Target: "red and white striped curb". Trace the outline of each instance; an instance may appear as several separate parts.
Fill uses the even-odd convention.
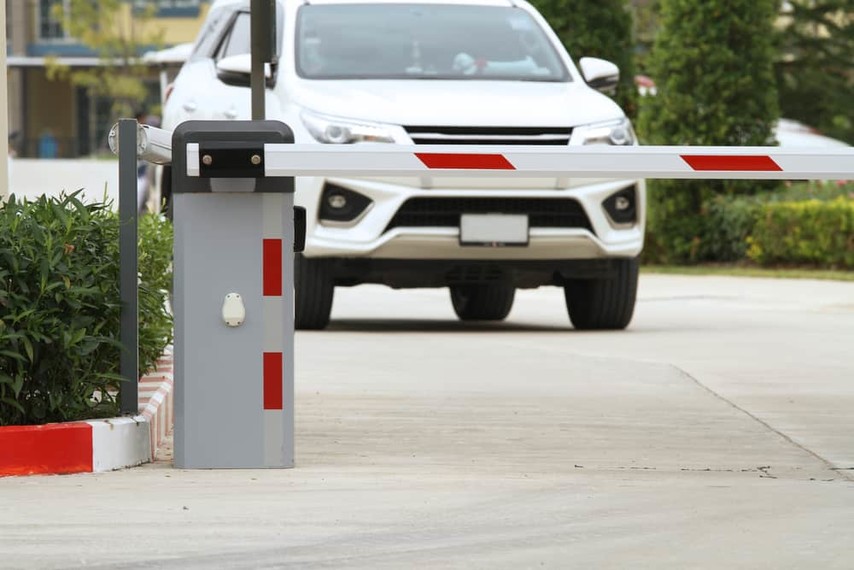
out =
[[[835,180],[854,179],[854,148],[810,149],[771,147],[636,146],[624,147],[599,145],[595,146],[561,147],[527,146],[502,147],[498,146],[408,145],[363,144],[359,145],[294,145],[269,143],[264,146],[265,176],[272,177],[312,175],[341,176],[525,176],[600,178],[741,179],[824,179]],[[187,175],[201,176],[199,144],[190,142],[187,146]]]
[[[149,422],[151,434],[150,441],[150,454],[153,459],[157,450],[172,429],[174,418],[174,376],[172,348],[168,347],[162,358],[158,360],[156,370],[152,373],[141,378],[139,384],[139,415],[143,417]]]
[[[42,474],[62,474],[88,472],[103,472],[137,465],[151,461],[158,446],[172,426],[172,354],[168,351],[159,362],[156,371],[140,379],[139,400],[140,416],[30,426],[14,426],[0,428],[0,476]]]

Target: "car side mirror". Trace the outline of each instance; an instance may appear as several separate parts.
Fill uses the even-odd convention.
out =
[[[216,63],[217,77],[223,82],[229,85],[243,87],[250,87],[251,83],[251,54],[238,54],[240,55],[229,56],[221,59]],[[270,63],[265,63],[265,74],[267,86],[272,86],[273,78],[273,73]]]
[[[580,67],[583,75],[589,86],[605,94],[612,95],[616,92],[616,88],[619,82],[620,75],[619,68],[613,63],[603,59],[591,57],[584,57],[579,60]]]

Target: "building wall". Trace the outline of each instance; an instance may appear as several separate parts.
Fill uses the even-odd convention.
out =
[[[26,84],[26,102],[25,121],[27,125],[23,151],[25,155],[38,156],[38,139],[49,132],[53,135],[58,145],[58,157],[70,157],[75,155],[74,105],[75,101],[74,90],[68,82],[53,82],[48,80],[43,70],[38,68],[26,70],[25,76]]]
[[[6,2],[9,37],[9,56],[17,56],[18,63],[10,62],[9,73],[9,131],[18,135],[12,141],[14,149],[22,156],[38,156],[38,140],[48,129],[57,140],[59,156],[70,157],[99,150],[103,145],[105,103],[91,99],[83,90],[72,86],[67,78],[48,81],[44,58],[50,56],[63,60],[74,59],[75,65],[98,65],[97,54],[74,38],[47,40],[39,37],[39,0],[0,0]],[[164,48],[194,40],[209,9],[210,0],[200,0],[197,7],[188,6],[186,2],[170,0],[128,0],[118,25],[128,30],[133,12],[133,3],[159,2],[160,9],[144,27],[136,20],[138,38],[149,36],[158,31],[162,38],[162,44],[144,46],[142,51]],[[149,101],[156,102],[160,100],[157,69],[152,67],[149,78],[152,91]]]
[[[210,7],[210,4],[203,4],[200,9],[197,17],[165,17],[155,19],[155,24],[161,27],[164,32],[164,43],[168,46],[194,41],[198,33]]]

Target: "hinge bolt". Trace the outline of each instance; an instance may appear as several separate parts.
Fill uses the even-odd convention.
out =
[[[260,164],[262,161],[261,156],[257,154],[253,154],[255,155],[252,155],[250,160],[252,164],[256,166]]]
[[[207,154],[202,156],[202,162],[205,166],[209,166],[212,164],[213,160],[212,156]]]

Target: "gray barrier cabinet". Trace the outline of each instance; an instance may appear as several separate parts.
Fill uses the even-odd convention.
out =
[[[282,468],[294,465],[293,431],[294,419],[293,264],[294,234],[293,177],[265,178],[264,143],[293,143],[293,136],[288,126],[276,121],[188,121],[177,127],[172,138],[173,162],[172,174],[174,230],[175,404],[175,466],[181,468]],[[200,161],[199,176],[187,176],[187,145],[198,146]]]

